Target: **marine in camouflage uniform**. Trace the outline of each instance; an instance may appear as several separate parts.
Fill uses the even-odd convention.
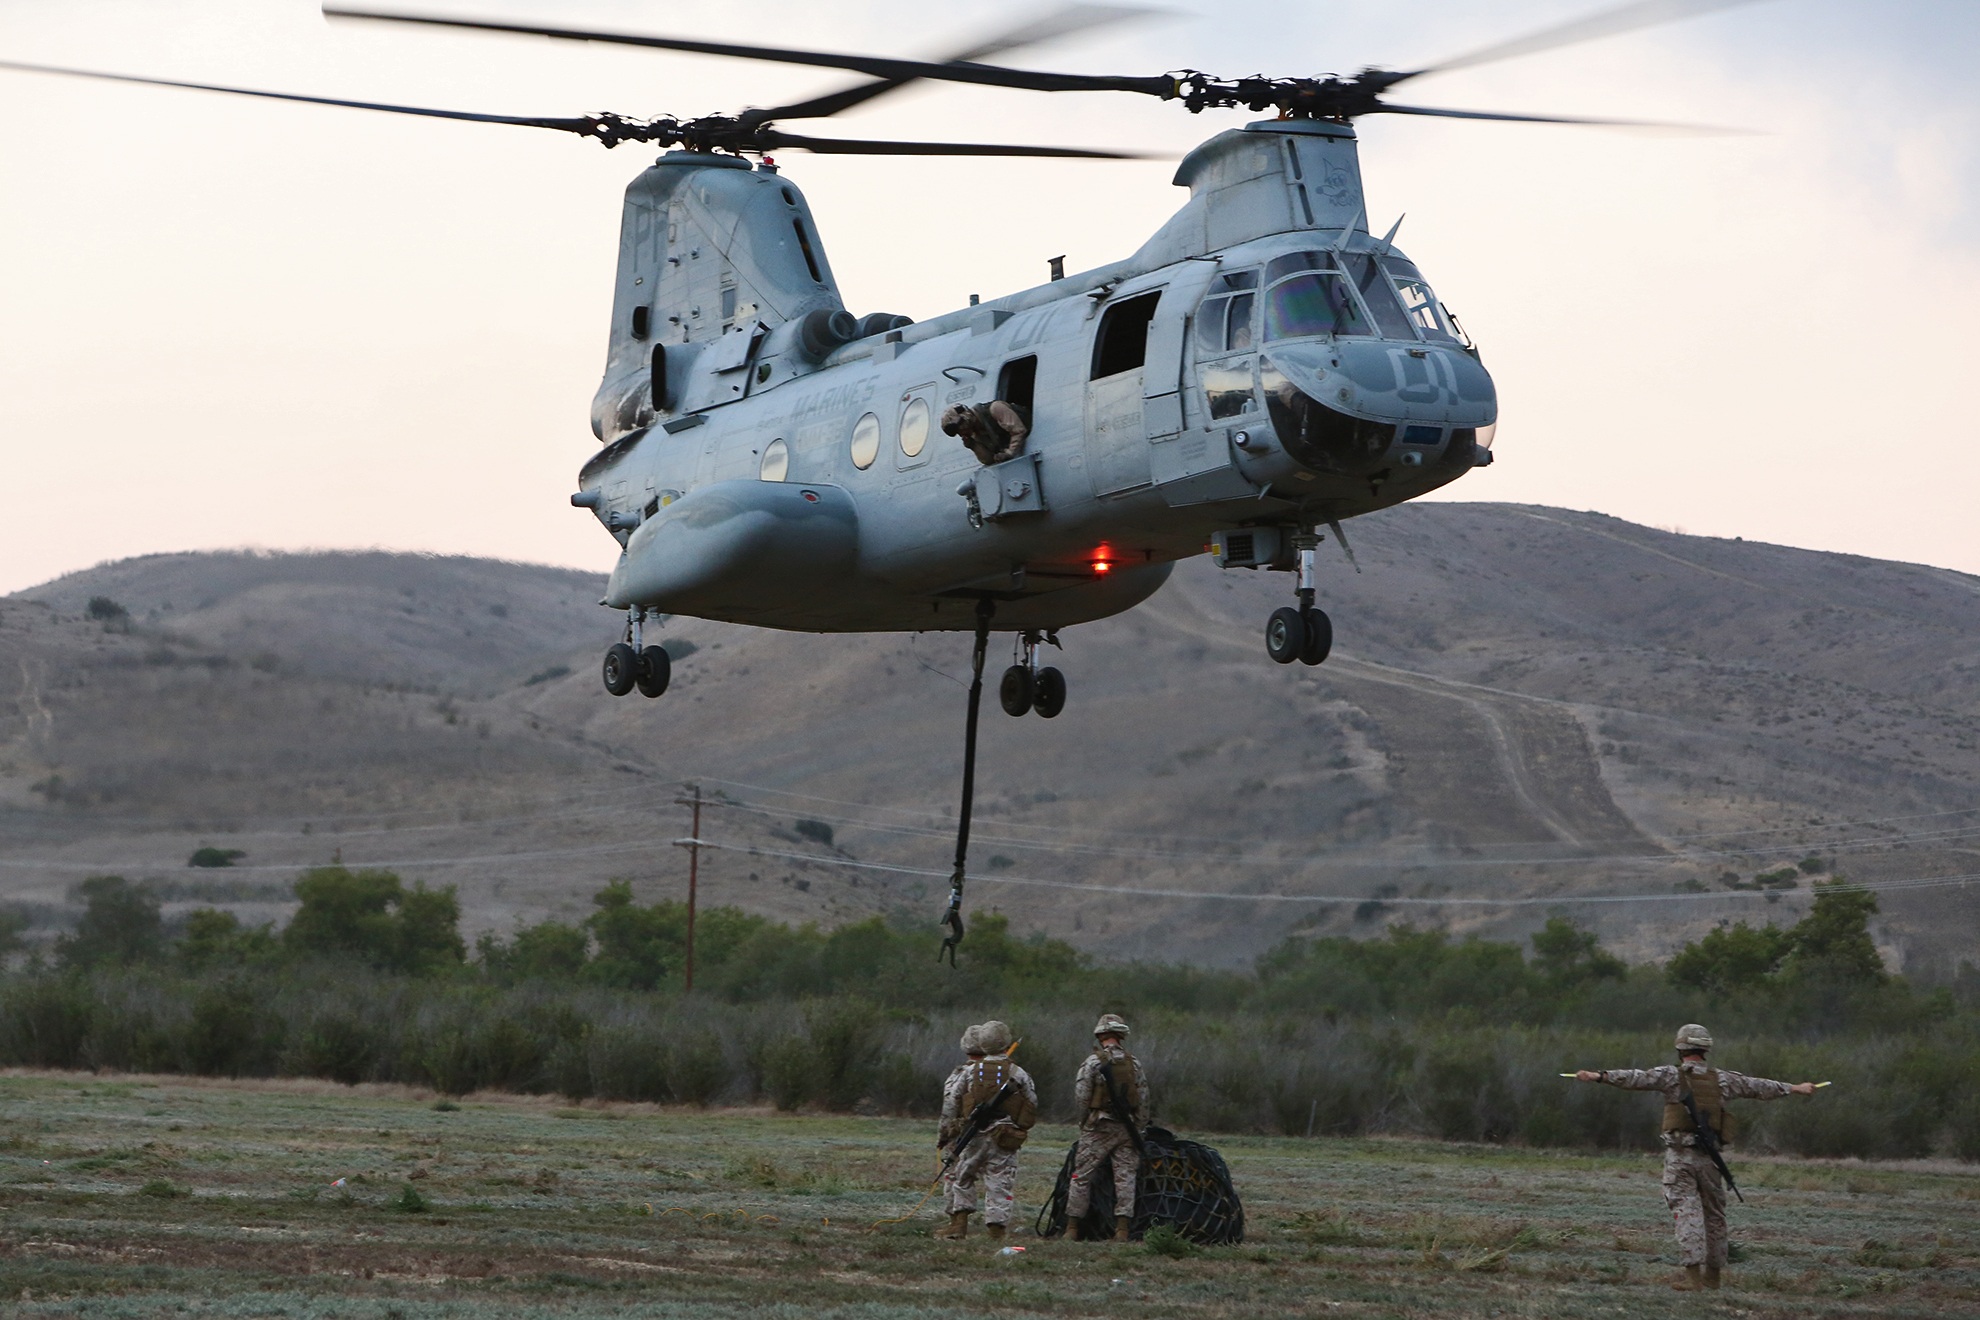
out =
[[[1134,1135],[1117,1115],[1125,1115],[1136,1133],[1147,1125],[1149,1093],[1144,1071],[1122,1044],[1130,1029],[1123,1019],[1109,1013],[1101,1017],[1094,1028],[1096,1046],[1075,1077],[1075,1109],[1082,1119],[1067,1196],[1066,1219],[1069,1235],[1077,1241],[1090,1204],[1092,1180],[1100,1165],[1111,1159],[1115,1201],[1115,1242],[1126,1242],[1135,1207],[1140,1155]]]
[[[974,1136],[950,1164],[944,1176],[949,1223],[935,1232],[936,1237],[958,1240],[966,1235],[969,1216],[978,1208],[978,1189],[982,1189],[986,1229],[991,1239],[1003,1238],[1014,1204],[1019,1151],[1036,1117],[1036,1086],[1032,1078],[1008,1057],[1014,1046],[1009,1026],[995,1020],[967,1028],[960,1042],[968,1060],[952,1072],[945,1083],[937,1147],[946,1151],[961,1136],[978,1104],[993,1099],[1008,1081],[1014,1090],[996,1107],[992,1121]]]
[[[1812,1095],[1817,1087],[1811,1083],[1791,1084],[1714,1068],[1705,1058],[1714,1041],[1704,1026],[1687,1023],[1674,1039],[1680,1062],[1647,1069],[1583,1070],[1574,1074],[1578,1080],[1604,1083],[1626,1089],[1660,1092],[1665,1100],[1660,1138],[1666,1150],[1662,1181],[1664,1196],[1673,1216],[1685,1278],[1672,1286],[1682,1290],[1720,1287],[1728,1252],[1725,1184],[1707,1149],[1698,1143],[1697,1129],[1682,1099],[1688,1091],[1701,1117],[1718,1135],[1721,1148],[1731,1143],[1732,1130],[1724,1102],[1733,1099],[1773,1100],[1792,1094]]]
[[[953,405],[945,410],[940,419],[941,430],[960,439],[982,465],[991,466],[1018,456],[1024,451],[1030,428],[1021,409],[1005,400],[995,399],[985,405]]]

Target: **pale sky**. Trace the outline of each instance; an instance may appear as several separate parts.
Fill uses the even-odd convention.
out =
[[[218,547],[371,547],[465,553],[609,569],[617,547],[566,499],[591,448],[587,406],[603,363],[620,191],[652,155],[555,134],[0,72],[0,593],[129,554]],[[1390,117],[1361,121],[1371,218],[1411,254],[1479,341],[1502,394],[1497,464],[1457,483],[1449,498],[1558,504],[1686,530],[1980,570],[1980,425],[1969,402],[1980,376],[1980,207],[1979,5],[1966,0],[1766,0],[1728,13],[1411,84],[1401,99],[1431,105],[1696,121],[1757,129],[1751,136],[1689,137]],[[780,102],[840,84],[843,75],[679,54],[323,21],[313,0],[0,0],[0,57],[315,94],[517,114],[698,114]],[[810,198],[849,309],[926,316],[1042,281],[1053,254],[1075,271],[1127,255],[1185,199],[1168,164],[831,159],[790,153],[781,162]],[[1022,52],[1010,62],[1088,72],[1304,75],[1417,65],[1600,7],[1600,0],[1181,0],[1171,16]],[[844,50],[935,55],[1009,21],[1011,4],[436,0],[411,7]],[[835,123],[792,125],[824,134],[1054,142],[1180,151],[1251,114],[1186,112],[1145,98],[926,87],[885,98]]]

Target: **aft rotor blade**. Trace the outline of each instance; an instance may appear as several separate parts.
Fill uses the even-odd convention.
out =
[[[0,68],[66,76],[205,91],[285,101],[463,121],[539,127],[586,135],[594,133],[597,120],[582,118],[554,118],[498,115],[324,97],[54,66],[0,60]]]
[[[514,23],[350,9],[325,6],[325,16],[535,35],[558,39],[592,41],[819,67],[843,69],[885,80],[927,79],[1043,91],[1130,91],[1169,99],[1175,95],[1175,80],[1167,76],[1125,77],[1069,74],[1013,69],[967,61],[949,63],[749,45]]]
[[[1703,135],[1735,135],[1746,131],[1719,126],[1589,117],[1535,115],[1505,112],[1486,112],[1382,103],[1366,113],[1383,113],[1476,120],[1551,124],[1640,129]]]
[[[789,134],[766,128],[753,136],[753,147],[759,150],[802,150],[819,154],[951,156],[1007,156],[1126,160],[1159,158],[1145,153],[1044,146],[823,138]]]
[[[1081,3],[1065,5],[972,46],[949,55],[941,62],[978,61],[995,55],[1091,29],[1147,16],[1157,11],[1144,8]],[[805,118],[821,118],[836,114],[921,79],[887,78],[851,86],[800,102],[751,113],[763,121]]]
[[[1585,42],[1737,7],[1755,0],[1634,0],[1483,48],[1401,75],[1396,81],[1500,61]]]

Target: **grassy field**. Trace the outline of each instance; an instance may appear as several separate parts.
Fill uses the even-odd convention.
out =
[[[1675,1258],[1654,1159],[1395,1141],[1216,1137],[1248,1206],[1245,1244],[1169,1257],[1146,1248],[1010,1239],[1026,1252],[1006,1258],[975,1233],[962,1245],[935,1241],[936,1203],[900,1224],[933,1175],[931,1126],[902,1120],[669,1110],[487,1095],[452,1104],[408,1089],[14,1072],[0,1074],[0,1313],[20,1317],[177,1315],[402,1318],[476,1315],[838,1317],[861,1320],[916,1316],[1577,1316],[1649,1314],[1969,1316],[1980,1313],[1980,1172],[1745,1160],[1739,1166],[1750,1204],[1732,1208],[1736,1248],[1729,1291],[1686,1298],[1667,1292]],[[1072,1133],[1041,1127],[1026,1151],[1019,1198],[1035,1211]]]

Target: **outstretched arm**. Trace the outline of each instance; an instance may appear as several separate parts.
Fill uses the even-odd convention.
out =
[[[1630,1090],[1669,1091],[1676,1085],[1676,1069],[1669,1064],[1649,1069],[1579,1070],[1574,1075],[1577,1080],[1585,1082],[1599,1082]]]

